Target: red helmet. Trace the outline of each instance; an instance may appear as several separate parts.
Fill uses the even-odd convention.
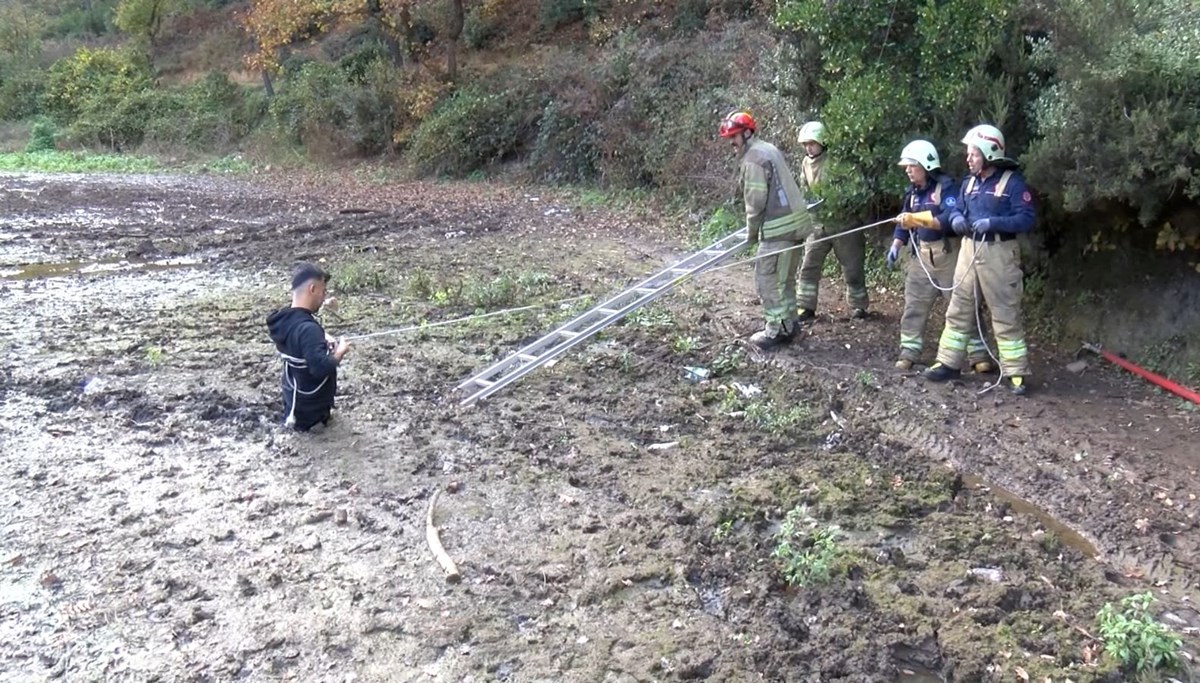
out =
[[[737,111],[726,116],[720,125],[719,132],[719,136],[723,138],[728,138],[733,137],[744,131],[748,130],[752,133],[756,131],[756,124],[753,117],[747,112],[743,111]]]

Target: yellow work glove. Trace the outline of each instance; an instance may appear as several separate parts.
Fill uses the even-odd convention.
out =
[[[921,228],[936,230],[940,228],[939,224],[933,215],[929,210],[915,213],[902,213],[896,218],[901,227],[910,230]]]

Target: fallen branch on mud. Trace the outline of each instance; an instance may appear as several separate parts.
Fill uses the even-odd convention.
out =
[[[457,583],[461,580],[461,576],[454,562],[446,552],[441,544],[437,528],[434,524],[434,513],[437,501],[442,490],[436,489],[431,497],[426,519],[426,538],[429,546],[439,564],[446,573],[446,580],[450,583]]]

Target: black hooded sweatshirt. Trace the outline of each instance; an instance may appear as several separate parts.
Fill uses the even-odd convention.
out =
[[[335,402],[338,362],[328,348],[324,330],[308,309],[292,307],[276,311],[267,318],[269,335],[280,353],[303,360],[306,367],[302,369],[286,362],[281,381],[285,418],[293,409],[293,396],[295,399],[295,430],[306,431],[318,423],[326,421]]]

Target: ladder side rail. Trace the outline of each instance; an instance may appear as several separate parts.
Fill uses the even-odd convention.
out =
[[[725,258],[745,245],[744,237],[731,248],[723,247],[725,243],[737,238],[743,229],[717,241],[704,250],[691,255],[687,258],[660,271],[639,283],[626,289],[614,296],[565,323],[532,343],[513,352],[504,358],[460,383],[457,388],[461,389],[474,383],[476,379],[487,378],[506,369],[517,362],[520,354],[533,355],[559,339],[562,332],[576,332],[575,328],[582,324],[599,309],[606,308],[620,311],[625,309],[619,302],[642,289],[657,289],[667,284],[673,283],[685,275],[675,276],[671,271],[696,256],[722,244],[723,251],[720,255],[711,257],[691,271],[688,275],[693,274],[703,268],[709,267],[714,263]],[[669,280],[665,283],[655,282],[669,275]],[[628,309],[622,316],[638,307]]]
[[[586,340],[598,332],[616,322],[633,311],[653,301],[674,288],[675,283],[668,283],[658,290],[649,293],[588,328],[576,336],[553,348],[536,360],[524,364],[512,372],[498,379],[492,384],[481,389],[461,401],[461,405],[469,405],[496,392],[549,361]],[[473,383],[476,378],[472,378],[463,385]]]

